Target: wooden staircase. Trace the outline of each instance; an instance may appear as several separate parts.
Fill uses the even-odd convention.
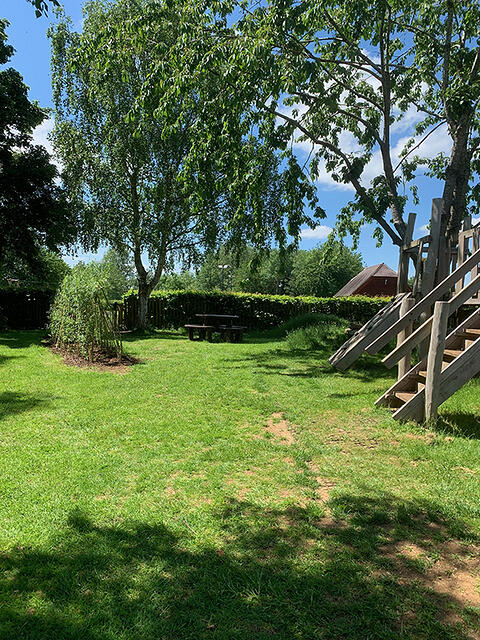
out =
[[[358,359],[373,342],[378,338],[393,324],[399,319],[401,304],[404,299],[412,297],[410,293],[401,293],[396,296],[347,341],[330,357],[329,362],[336,368],[340,370],[345,370]]]
[[[393,300],[343,345],[330,359],[330,363],[338,369],[343,370],[350,366],[364,352],[375,354],[397,336],[397,346],[381,361],[389,368],[399,363],[399,380],[375,403],[380,406],[388,406],[394,410],[393,418],[401,420],[412,419],[420,421],[436,417],[438,406],[480,371],[480,309],[474,312],[463,322],[447,335],[447,321],[465,303],[478,303],[478,294],[480,290],[480,252],[478,241],[476,250],[436,286],[415,304],[410,293],[397,295]],[[417,347],[424,352],[427,344],[428,355],[411,369],[411,352]],[[451,298],[445,303],[444,298]]]
[[[438,387],[438,404],[442,403],[476,374],[480,372],[480,308],[446,336],[441,362],[441,370],[435,383]],[[427,359],[423,359],[410,370],[376,401],[376,406],[388,406],[394,411],[393,418],[400,420],[411,419],[421,421],[425,419],[425,390],[427,379]]]

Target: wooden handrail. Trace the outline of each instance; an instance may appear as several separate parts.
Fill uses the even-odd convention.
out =
[[[381,362],[388,368],[394,366],[398,361],[430,335],[432,321],[432,317],[430,317],[408,337],[405,341],[386,356]],[[449,316],[453,313],[469,299],[471,295],[480,289],[480,273],[463,289],[449,301]]]
[[[418,319],[423,312],[427,310],[453,287],[460,278],[462,278],[480,262],[480,249],[479,249],[421,300],[408,312],[400,318],[370,345],[366,349],[370,354],[375,354],[382,348],[395,336],[410,323]],[[457,295],[459,296],[471,286],[478,279],[476,278]],[[416,332],[414,332],[409,340],[414,336]]]

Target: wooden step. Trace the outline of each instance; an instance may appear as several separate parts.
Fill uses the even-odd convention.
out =
[[[480,337],[480,329],[466,329],[458,334],[459,337],[465,339],[474,341],[475,340]]]
[[[464,352],[461,350],[449,349],[445,349],[444,352],[443,360],[447,362],[451,362],[452,361],[461,354]]]
[[[415,396],[416,394],[412,392],[395,392],[393,395],[404,403],[408,402],[411,398]]]
[[[414,374],[412,374],[412,378],[417,382],[423,384],[425,384],[427,373],[426,371],[419,371]]]

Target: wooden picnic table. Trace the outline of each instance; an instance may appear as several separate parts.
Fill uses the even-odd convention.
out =
[[[233,320],[238,320],[240,316],[236,315],[224,314],[201,313],[197,313],[196,316],[203,319],[203,324],[209,324],[216,326],[223,325],[232,326]]]
[[[194,340],[194,333],[198,331],[199,339],[202,340],[206,337],[208,341],[212,341],[212,331],[219,332],[227,342],[235,341],[241,343],[245,327],[232,324],[234,320],[239,320],[239,316],[230,314],[199,313],[195,315],[202,320],[202,324],[186,324],[185,326],[188,330],[190,340]]]

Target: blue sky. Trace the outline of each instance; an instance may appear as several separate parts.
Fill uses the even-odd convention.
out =
[[[52,15],[37,19],[32,6],[24,0],[1,0],[2,8],[0,16],[8,19],[10,23],[8,31],[9,43],[13,45],[16,51],[11,63],[23,76],[25,82],[30,88],[30,98],[36,100],[43,107],[52,107],[52,101],[50,75],[50,44],[45,32],[54,19]],[[335,185],[326,174],[321,172],[318,183],[319,196],[322,207],[326,210],[327,217],[315,231],[306,230],[301,240],[301,248],[309,249],[324,240],[330,229],[334,225],[337,212],[354,194],[343,186]],[[363,229],[359,248],[366,265],[384,262],[396,270],[398,257],[397,251],[387,239],[379,249],[371,236],[373,227]],[[420,202],[418,206],[411,206],[409,210],[417,212],[416,236],[423,235],[421,227],[427,223],[429,218],[432,198],[441,196],[441,185],[420,175],[417,180]],[[77,29],[81,29],[83,1],[79,0],[63,0],[63,6]],[[449,145],[445,133],[440,129],[435,135],[430,137],[427,144],[432,153]],[[46,122],[35,134],[36,141],[50,148],[47,137],[51,126],[51,122]],[[80,259],[87,260],[94,258],[91,254],[85,254],[80,251],[77,256],[65,256],[66,260],[72,264]],[[399,126],[396,141],[400,145],[406,134],[406,129]],[[378,158],[373,157],[370,169],[373,175]],[[343,143],[347,147],[351,146],[353,142],[347,135]],[[301,145],[297,145],[300,156],[307,151]],[[409,114],[414,119],[416,114]],[[407,124],[410,119],[407,113]]]

